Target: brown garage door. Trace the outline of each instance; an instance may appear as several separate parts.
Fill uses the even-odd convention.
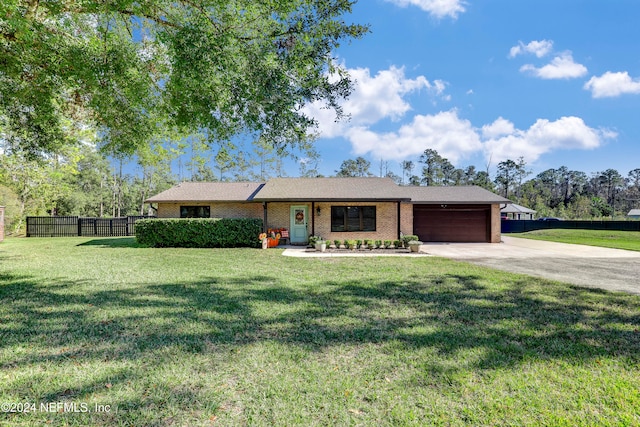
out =
[[[414,234],[418,235],[421,241],[428,242],[490,242],[490,206],[484,205],[459,205],[443,207],[439,205],[421,205],[415,204],[413,210],[414,220]]]

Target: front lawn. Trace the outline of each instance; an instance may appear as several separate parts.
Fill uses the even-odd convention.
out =
[[[515,237],[525,238],[575,244],[640,251],[640,232],[636,231],[596,230],[564,229],[544,229],[523,233],[511,234]]]
[[[287,258],[278,249],[157,249],[137,247],[133,238],[103,239],[61,238],[57,239],[9,239],[0,245],[0,404],[0,425],[105,426],[327,425],[447,425],[640,425],[640,297],[576,287],[437,258]],[[5,411],[23,409],[27,403],[36,409],[27,413]]]

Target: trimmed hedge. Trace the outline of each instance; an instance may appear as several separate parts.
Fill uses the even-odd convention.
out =
[[[263,228],[263,221],[259,219],[243,219],[209,218],[201,219],[190,218],[186,219],[146,219],[136,221],[136,240],[142,245],[154,247],[179,247],[202,248],[247,247],[257,248],[261,245],[258,237]]]

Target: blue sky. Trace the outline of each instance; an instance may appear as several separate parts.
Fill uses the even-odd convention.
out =
[[[318,119],[320,136],[315,146],[323,158],[318,169],[325,175],[333,174],[343,160],[363,156],[372,162],[372,172],[378,174],[380,160],[388,161],[389,169],[401,176],[399,161],[416,160],[426,148],[435,149],[458,167],[472,165],[483,171],[488,163],[493,177],[498,162],[523,156],[534,176],[541,171],[562,166],[591,173],[614,167],[623,175],[640,165],[640,0],[360,0],[346,20],[370,24],[372,33],[341,48],[336,54],[338,63],[350,71],[356,82],[355,91],[344,104],[345,112],[351,115],[350,122],[335,124],[332,115],[314,105],[306,111]]]

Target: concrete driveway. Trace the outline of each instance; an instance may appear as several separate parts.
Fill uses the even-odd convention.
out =
[[[468,262],[510,272],[521,273],[569,283],[581,286],[640,294],[640,252],[532,240],[513,237],[503,235],[501,244],[478,243],[424,244],[420,250],[429,254]]]

